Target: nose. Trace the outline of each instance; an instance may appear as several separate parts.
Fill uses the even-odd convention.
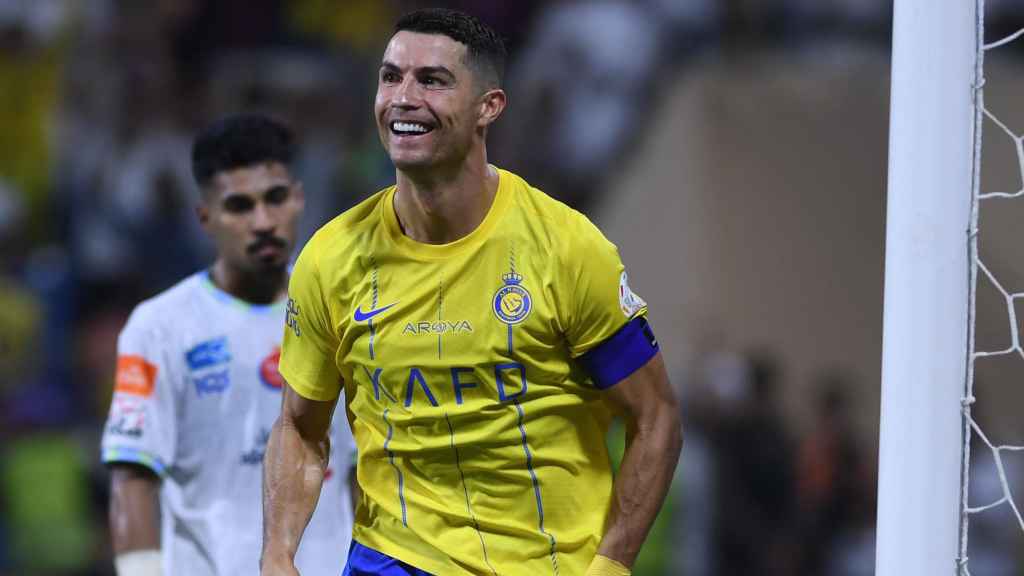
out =
[[[269,209],[265,203],[260,202],[254,207],[250,223],[253,231],[259,233],[272,232],[275,226],[274,220]]]
[[[407,76],[402,81],[395,89],[392,99],[393,105],[404,108],[414,108],[419,98],[418,86],[414,78]]]

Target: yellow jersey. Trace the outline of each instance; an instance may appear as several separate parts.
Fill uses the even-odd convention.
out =
[[[582,574],[593,557],[604,531],[612,493],[612,473],[604,437],[612,414],[601,393],[654,355],[654,351],[628,354],[629,342],[607,343],[646,314],[646,304],[630,290],[616,247],[583,215],[545,195],[509,171],[499,170],[499,186],[487,215],[472,233],[448,245],[419,244],[402,233],[394,208],[395,187],[387,188],[329,222],[304,247],[292,273],[280,371],[296,393],[314,400],[334,400],[343,388],[358,452],[357,475],[363,494],[352,535],[357,542],[433,574]],[[584,366],[587,353],[603,345],[603,382]],[[647,329],[651,351],[657,345]]]

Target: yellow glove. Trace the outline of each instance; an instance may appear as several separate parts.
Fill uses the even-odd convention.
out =
[[[584,576],[631,576],[631,570],[622,564],[610,558],[600,555],[595,555]]]

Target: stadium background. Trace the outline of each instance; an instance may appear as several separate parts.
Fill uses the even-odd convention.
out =
[[[491,137],[491,161],[520,173],[537,186],[588,213],[620,248],[636,291],[647,299],[684,407],[686,445],[668,506],[634,573],[644,575],[822,574],[848,576],[872,573],[880,358],[891,3],[881,0],[636,0],[477,2],[431,2],[467,10],[496,27],[510,41],[509,109]],[[295,167],[308,193],[304,238],[333,215],[394,179],[377,139],[371,109],[377,63],[396,15],[427,3],[411,0],[159,0],[0,0],[0,575],[112,575],[105,515],[107,477],[98,462],[97,442],[111,392],[116,335],[134,304],[209,262],[209,251],[190,209],[196,195],[187,164],[190,139],[199,126],[224,112],[261,109],[290,121],[305,145]],[[1024,116],[1024,52],[1019,45],[991,63],[1000,78],[988,97],[1012,118]],[[971,555],[993,574],[1015,574],[1020,534],[1006,518]],[[1024,3],[988,0],[992,38],[1024,26]],[[1016,182],[1013,148],[985,138],[992,182]]]

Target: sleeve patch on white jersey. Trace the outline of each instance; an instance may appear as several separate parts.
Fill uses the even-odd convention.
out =
[[[118,393],[113,396],[106,432],[113,436],[140,438],[144,433],[146,420],[146,407],[145,400],[137,396]]]
[[[157,366],[149,362],[141,356],[135,355],[120,355],[117,360],[115,383],[115,392],[142,397],[149,397],[153,395],[158,370]]]

